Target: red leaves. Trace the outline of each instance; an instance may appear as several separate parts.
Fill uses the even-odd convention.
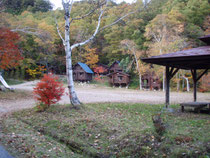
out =
[[[19,39],[19,35],[17,33],[13,32],[8,29],[4,28],[0,28],[0,69],[6,69],[14,67],[18,65],[18,61],[22,59],[21,54],[18,48],[17,43]]]
[[[108,71],[104,68],[105,67],[99,66],[95,68],[94,67],[94,72],[97,73],[104,73]]]
[[[51,74],[45,74],[41,81],[37,85],[34,89],[35,99],[42,103],[46,104],[48,107],[52,104],[54,104],[59,101],[64,93],[65,88],[64,88],[62,83],[58,81],[58,77],[56,77]]]

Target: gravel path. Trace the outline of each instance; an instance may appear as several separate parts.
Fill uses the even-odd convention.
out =
[[[99,87],[99,86],[88,84],[77,84],[76,87],[76,91],[80,100],[82,103],[105,102],[117,102],[134,103],[138,103],[163,104],[165,101],[165,93],[161,91],[145,91],[133,90],[122,88]],[[32,98],[28,98],[26,99],[21,99],[14,101],[6,101],[0,103],[0,116],[7,113],[18,110],[26,108],[30,108],[35,106],[35,102]],[[187,93],[187,92],[184,93],[172,92],[170,94],[171,104],[179,103],[184,102],[189,102],[193,100],[193,96],[192,92]],[[33,82],[28,82],[21,84],[13,86],[12,87],[16,89],[25,90],[31,93],[31,92],[38,81],[31,81]],[[210,93],[198,93],[198,101],[203,101],[210,102]],[[67,95],[65,95],[59,103],[64,104],[69,104],[69,99]],[[67,93],[67,88],[66,91]]]

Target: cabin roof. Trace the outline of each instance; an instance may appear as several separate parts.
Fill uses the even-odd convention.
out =
[[[98,67],[101,66],[107,69],[110,67],[106,65],[101,63],[98,63],[97,65]]]
[[[122,72],[115,72],[107,74],[107,76],[110,76],[114,74],[123,74],[121,75],[131,76],[129,74]]]
[[[119,66],[120,62],[118,61],[114,61],[110,67],[109,66],[109,70],[116,62]]]
[[[76,64],[80,65],[83,70],[87,73],[89,73],[93,74],[93,71],[84,63],[79,62]]]

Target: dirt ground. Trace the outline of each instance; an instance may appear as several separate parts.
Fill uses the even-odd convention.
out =
[[[117,88],[105,87],[89,84],[76,84],[76,91],[79,98],[82,103],[113,102],[135,103],[156,104],[164,104],[165,100],[165,93],[161,91],[146,91],[132,90],[124,88]],[[10,112],[26,108],[30,108],[35,106],[35,102],[32,97],[28,98],[29,97],[25,98],[24,98],[13,100],[0,101],[0,116],[1,116]],[[183,93],[179,92],[171,92],[170,95],[170,100],[171,104],[175,104],[183,102],[189,102],[193,101],[193,93],[191,92],[187,92]],[[22,84],[11,86],[17,90],[25,90],[29,92],[27,93],[31,93],[34,87],[38,81],[34,81],[30,82],[27,82]],[[198,101],[201,101],[210,102],[210,93],[198,93]],[[59,103],[64,104],[69,104],[69,99],[67,95],[64,95]],[[67,88],[66,91],[67,93]]]

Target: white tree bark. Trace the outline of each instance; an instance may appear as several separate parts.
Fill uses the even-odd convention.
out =
[[[138,61],[135,50],[133,49],[135,48],[131,48],[128,43],[124,42],[124,46],[125,44],[127,48],[131,51],[134,56],[134,57],[136,64],[136,68],[138,72],[139,76],[139,89],[142,90],[142,86],[141,73],[140,68],[138,62]]]
[[[186,82],[187,87],[185,88],[187,88],[187,92],[191,91],[190,90],[190,87],[188,78],[183,75],[182,78],[187,81]],[[184,81],[183,84],[184,85]],[[182,87],[184,88],[184,86]]]
[[[162,82],[163,91],[165,91],[165,72],[164,70],[162,76],[163,74],[163,84]],[[160,55],[162,55],[162,48],[160,48]]]

